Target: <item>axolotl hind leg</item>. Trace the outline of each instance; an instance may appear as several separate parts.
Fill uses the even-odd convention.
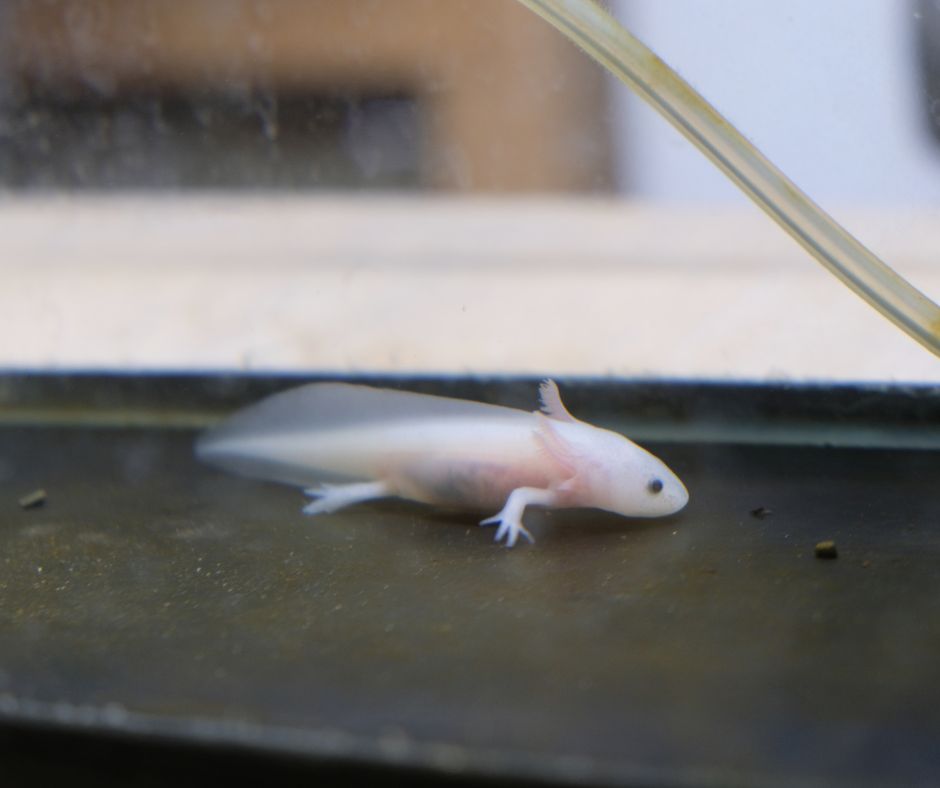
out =
[[[305,494],[317,499],[304,506],[303,513],[310,515],[334,512],[349,505],[379,498],[388,497],[394,493],[384,481],[364,482],[337,485],[324,484],[318,487],[306,489]]]
[[[481,526],[499,524],[494,539],[499,542],[505,537],[507,547],[513,547],[521,534],[530,542],[534,542],[533,537],[522,523],[522,518],[525,508],[530,505],[551,506],[556,505],[558,497],[554,490],[526,487],[516,489],[511,492],[502,510],[497,514],[480,522]]]

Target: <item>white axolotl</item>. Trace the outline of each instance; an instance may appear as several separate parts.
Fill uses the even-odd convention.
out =
[[[351,504],[384,497],[397,497],[431,504],[484,511],[502,507],[499,513],[482,521],[481,525],[499,524],[494,537],[513,547],[520,535],[534,541],[521,521],[526,506],[599,508],[633,518],[669,515],[685,507],[689,494],[680,480],[662,461],[619,434],[578,421],[565,409],[554,381],[547,380],[540,387],[542,411],[533,412],[463,400],[350,384],[314,383],[279,393],[243,410],[201,436],[195,448],[198,458],[243,475],[301,486],[314,500],[303,509],[308,514],[330,513]]]

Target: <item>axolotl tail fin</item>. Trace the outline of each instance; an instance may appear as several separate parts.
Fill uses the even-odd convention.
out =
[[[325,482],[350,482],[361,478],[329,471],[326,463],[311,462],[302,449],[316,442],[318,436],[348,428],[377,428],[404,421],[445,421],[449,419],[525,419],[531,417],[525,411],[477,402],[359,385],[335,383],[313,383],[281,392],[243,409],[201,435],[196,442],[195,453],[199,459],[240,475],[302,486],[311,486]]]

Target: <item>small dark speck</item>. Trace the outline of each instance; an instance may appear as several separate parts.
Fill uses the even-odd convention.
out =
[[[822,559],[836,559],[838,555],[836,544],[833,540],[825,540],[817,543],[815,547],[815,557]]]
[[[871,560],[864,560],[862,563],[862,567],[866,569],[871,567],[873,565],[872,564]]]
[[[755,518],[763,520],[773,515],[773,511],[771,509],[763,506],[761,506],[750,511],[750,515]]]
[[[26,510],[38,508],[43,506],[47,499],[47,492],[43,489],[37,489],[18,499],[18,504],[22,509]]]

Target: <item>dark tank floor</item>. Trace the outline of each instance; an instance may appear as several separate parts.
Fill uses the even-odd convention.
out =
[[[573,382],[568,406],[585,420],[628,428],[679,473],[692,494],[686,511],[664,520],[632,521],[596,511],[528,512],[526,521],[538,541],[506,550],[470,517],[391,500],[306,519],[299,490],[230,477],[193,461],[194,428],[218,411],[290,383],[170,379],[39,380],[13,377],[0,400],[0,747],[7,768],[76,784],[166,784],[205,770],[231,779],[369,774],[371,780],[484,780],[641,785],[932,785],[940,781],[940,460],[936,448],[938,396],[930,391],[787,389]],[[409,386],[534,407],[534,381],[475,384],[423,380]],[[45,504],[23,509],[18,500],[41,486]],[[833,540],[839,557],[819,558],[815,546]]]

